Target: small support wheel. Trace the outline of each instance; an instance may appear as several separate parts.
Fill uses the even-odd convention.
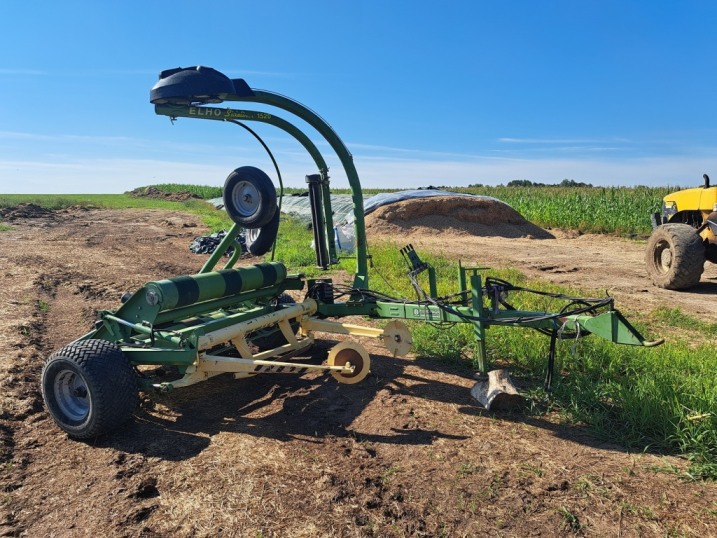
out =
[[[136,375],[130,363],[117,345],[103,340],[84,340],[67,345],[50,356],[43,368],[41,378],[42,395],[46,406],[55,423],[72,438],[83,439],[95,437],[114,430],[131,417],[139,402]]]
[[[695,228],[686,224],[667,224],[658,227],[654,230],[649,239],[646,247],[645,260],[647,271],[653,283],[658,287],[673,290],[685,289],[695,285],[699,282],[704,269],[705,255],[705,250],[702,239],[696,232]]]
[[[366,378],[370,370],[370,357],[366,349],[360,343],[349,341],[344,341],[332,348],[329,354],[327,362],[329,366],[343,366],[350,364],[355,370],[349,374],[333,371],[330,373],[335,379],[344,384],[353,384],[358,383]]]
[[[246,229],[260,228],[270,222],[274,216],[277,205],[276,191],[270,178],[260,169],[250,166],[246,166],[235,169],[228,177],[225,182],[223,192],[223,200],[226,211],[233,221]]]
[[[402,322],[398,320],[391,320],[384,328],[384,332],[382,338],[385,348],[395,357],[403,357],[410,352],[412,345],[412,340],[410,332],[407,326]]]

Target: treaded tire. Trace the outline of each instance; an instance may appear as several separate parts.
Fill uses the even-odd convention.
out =
[[[280,212],[277,206],[274,216],[268,223],[260,228],[250,229],[246,230],[245,235],[245,240],[247,251],[254,256],[261,256],[271,251],[273,245],[277,237],[280,220]]]
[[[648,274],[655,285],[662,288],[673,290],[678,290],[688,288],[698,283],[704,270],[705,254],[705,249],[701,238],[692,226],[685,224],[668,224],[657,227],[648,240],[645,256],[645,261]]]
[[[131,417],[139,402],[137,381],[135,373],[128,360],[117,345],[103,340],[84,340],[67,345],[50,356],[43,367],[41,379],[42,395],[48,410],[56,424],[71,437],[77,439],[92,438],[109,432],[117,428]]]
[[[228,214],[233,221],[246,229],[260,228],[268,223],[274,215],[277,204],[276,190],[270,178],[260,169],[250,166],[246,166],[235,169],[227,178],[223,190],[223,198],[224,206]]]
[[[276,348],[288,343],[283,334],[277,327],[272,328],[270,327],[262,331],[257,331],[256,335],[251,339],[253,344],[255,345],[262,351]],[[280,310],[282,305],[292,306],[296,302],[289,294],[283,293],[276,298],[276,310]],[[299,323],[292,319],[290,325],[295,334],[299,329]]]

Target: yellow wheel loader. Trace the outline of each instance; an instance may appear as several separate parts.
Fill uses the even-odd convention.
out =
[[[710,178],[704,173],[704,186],[682,190],[669,194],[663,198],[662,211],[652,214],[653,231],[648,241],[645,256],[647,271],[655,286],[673,290],[685,289],[695,285],[699,282],[704,269],[705,260],[717,264],[717,186],[710,186]]]

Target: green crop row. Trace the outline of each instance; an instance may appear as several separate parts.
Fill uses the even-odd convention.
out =
[[[660,209],[663,197],[674,189],[666,187],[474,187],[455,189],[457,191],[495,197],[509,204],[528,220],[542,227],[578,230],[585,233],[598,233],[642,236],[649,235],[651,228],[650,214]]]

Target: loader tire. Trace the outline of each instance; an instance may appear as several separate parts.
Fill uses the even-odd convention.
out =
[[[250,166],[244,166],[234,170],[226,179],[223,190],[223,200],[225,209],[232,220],[243,228],[248,229],[260,228],[268,223],[274,215],[277,205],[276,191],[270,178],[260,169]]]
[[[136,375],[129,361],[117,345],[103,340],[84,340],[67,345],[50,356],[43,368],[41,378],[42,395],[46,406],[55,423],[73,439],[88,439],[107,433],[117,428],[131,417],[139,401]]]
[[[704,269],[705,255],[705,249],[701,238],[692,226],[685,224],[666,224],[656,228],[648,240],[645,257],[647,271],[653,283],[658,287],[673,290],[685,289],[695,285],[699,282]]]

